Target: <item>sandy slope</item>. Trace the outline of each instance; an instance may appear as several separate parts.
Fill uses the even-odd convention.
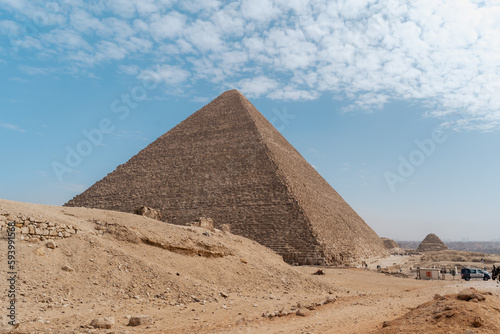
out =
[[[0,200],[0,215],[36,217],[36,219],[74,225],[80,232],[68,238],[56,240],[57,247],[53,249],[46,248],[46,241],[35,243],[17,240],[19,271],[17,308],[20,324],[14,333],[294,333],[371,333],[381,330],[383,321],[396,321],[392,328],[398,328],[397,319],[403,316],[414,317],[417,325],[425,329],[430,323],[422,320],[422,313],[405,315],[420,305],[432,301],[435,294],[455,294],[465,287],[474,286],[492,293],[489,297],[496,304],[500,288],[495,282],[425,281],[389,276],[372,271],[356,269],[326,269],[326,276],[311,276],[317,267],[291,267],[272,251],[250,240],[227,233],[199,228],[170,225],[139,216],[117,212],[80,208],[53,207]],[[94,329],[88,326],[93,318],[113,316],[116,324],[110,329]],[[150,315],[156,322],[151,325],[128,327],[128,317],[141,314]],[[6,276],[6,241],[4,231],[0,240],[0,277]],[[305,311],[306,317],[295,315],[298,302],[302,308],[336,296],[337,301]],[[7,302],[7,282],[2,278],[0,287],[2,310]],[[280,312],[290,314],[282,317],[266,318],[261,314]],[[471,325],[457,322],[455,328],[465,331]],[[407,259],[389,258],[381,262],[407,261]],[[432,331],[440,334],[440,327],[433,323]],[[0,316],[3,325],[7,322],[3,311]],[[481,315],[481,309],[473,309],[471,313]],[[70,266],[74,271],[61,270],[63,266]],[[471,328],[476,334],[483,329]],[[491,316],[497,319],[498,313]]]

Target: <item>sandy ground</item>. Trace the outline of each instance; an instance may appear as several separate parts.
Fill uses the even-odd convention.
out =
[[[492,329],[500,318],[500,309],[485,309],[486,305],[500,305],[500,288],[497,282],[451,280],[425,281],[379,273],[375,270],[377,265],[386,266],[400,265],[406,268],[418,262],[418,258],[407,256],[392,256],[387,258],[366,260],[372,270],[352,268],[325,268],[325,275],[312,275],[318,267],[291,267],[272,251],[250,240],[227,233],[199,228],[174,226],[139,216],[111,211],[43,206],[0,200],[0,215],[7,217],[18,215],[32,216],[38,219],[75,225],[80,231],[70,238],[55,240],[57,246],[54,250],[46,247],[47,241],[33,242],[18,241],[16,245],[18,251],[19,277],[17,284],[18,328],[8,327],[5,314],[0,314],[2,332],[23,333],[319,333],[353,333],[404,332],[404,319],[413,317],[423,332],[447,333],[449,328],[430,317],[438,306],[434,303],[427,308],[417,307],[433,301],[436,294],[451,296],[470,286],[489,293],[486,302],[458,305],[485,319],[483,329],[449,318],[462,334],[468,329],[475,333],[500,333]],[[115,323],[110,329],[99,329],[89,326],[93,318],[113,316]],[[129,316],[150,315],[155,323],[134,327],[128,326]],[[6,238],[0,240],[0,277],[6,277]],[[2,278],[0,288],[2,310],[8,303],[6,281]],[[458,303],[453,296],[442,302]],[[276,313],[282,315],[270,318],[262,316]],[[395,325],[383,328],[384,321]],[[61,270],[69,265],[74,271]],[[298,308],[304,316],[296,315]]]

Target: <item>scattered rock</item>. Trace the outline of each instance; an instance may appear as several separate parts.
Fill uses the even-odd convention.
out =
[[[305,317],[309,315],[310,313],[309,311],[303,308],[300,308],[300,309],[296,311],[296,315],[299,316]]]
[[[104,317],[102,318],[96,318],[91,321],[90,326],[92,326],[95,328],[101,328],[110,329],[115,323],[115,321],[113,317]]]
[[[152,317],[148,315],[140,315],[136,316],[132,316],[129,320],[128,326],[150,325],[154,322]]]
[[[229,294],[225,292],[220,292],[220,295],[224,298],[228,298],[229,296]]]
[[[75,270],[71,267],[67,265],[64,265],[61,269],[65,271],[71,272]]]
[[[463,290],[458,294],[457,298],[461,300],[465,300],[467,301],[472,300],[479,301],[483,301],[486,299],[484,295],[478,292],[473,288],[470,288]]]
[[[323,269],[319,269],[314,273],[312,274],[314,275],[325,275],[325,273]]]
[[[472,326],[478,328],[482,326],[483,324],[483,319],[480,317],[475,317],[473,323],[472,321]]]
[[[326,296],[326,300],[325,298],[324,304],[327,304],[336,302],[336,297]]]
[[[41,247],[39,248],[36,250],[35,249],[35,254],[39,255],[40,256],[44,256],[45,254],[45,249]]]
[[[212,218],[209,218],[201,217],[197,219],[192,223],[191,222],[191,226],[193,226],[205,228],[213,231],[214,229],[214,222]]]
[[[57,247],[55,242],[54,241],[50,241],[46,243],[46,247],[51,249],[55,249]]]
[[[146,217],[162,221],[162,216],[160,210],[153,209],[145,206],[143,206],[135,210],[135,213]]]
[[[435,294],[434,296],[434,300],[438,300],[441,299],[442,296],[439,294]]]

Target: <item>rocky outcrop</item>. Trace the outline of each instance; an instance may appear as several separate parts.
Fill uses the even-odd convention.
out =
[[[160,210],[153,209],[145,206],[142,206],[135,210],[135,213],[139,215],[146,216],[146,217],[162,221],[162,218]]]
[[[421,242],[416,251],[419,252],[438,251],[447,250],[448,248],[440,238],[436,235],[432,233],[426,236],[422,242]]]
[[[191,226],[200,227],[211,230],[213,230],[215,227],[213,219],[209,218],[202,217],[198,217],[192,224],[191,222]]]

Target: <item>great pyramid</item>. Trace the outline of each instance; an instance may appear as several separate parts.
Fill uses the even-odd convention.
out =
[[[230,90],[225,92],[152,143],[114,171],[68,202],[65,206],[79,206],[130,212],[142,206],[161,210],[162,220],[169,223],[185,225],[200,217],[213,218],[216,227],[230,223],[231,232],[254,240],[276,251],[289,263],[304,264],[344,264],[387,253],[383,243],[377,235],[343,199],[238,90]]]
[[[418,252],[436,251],[447,250],[448,248],[440,238],[436,235],[432,233],[429,233],[419,245],[417,249]]]

